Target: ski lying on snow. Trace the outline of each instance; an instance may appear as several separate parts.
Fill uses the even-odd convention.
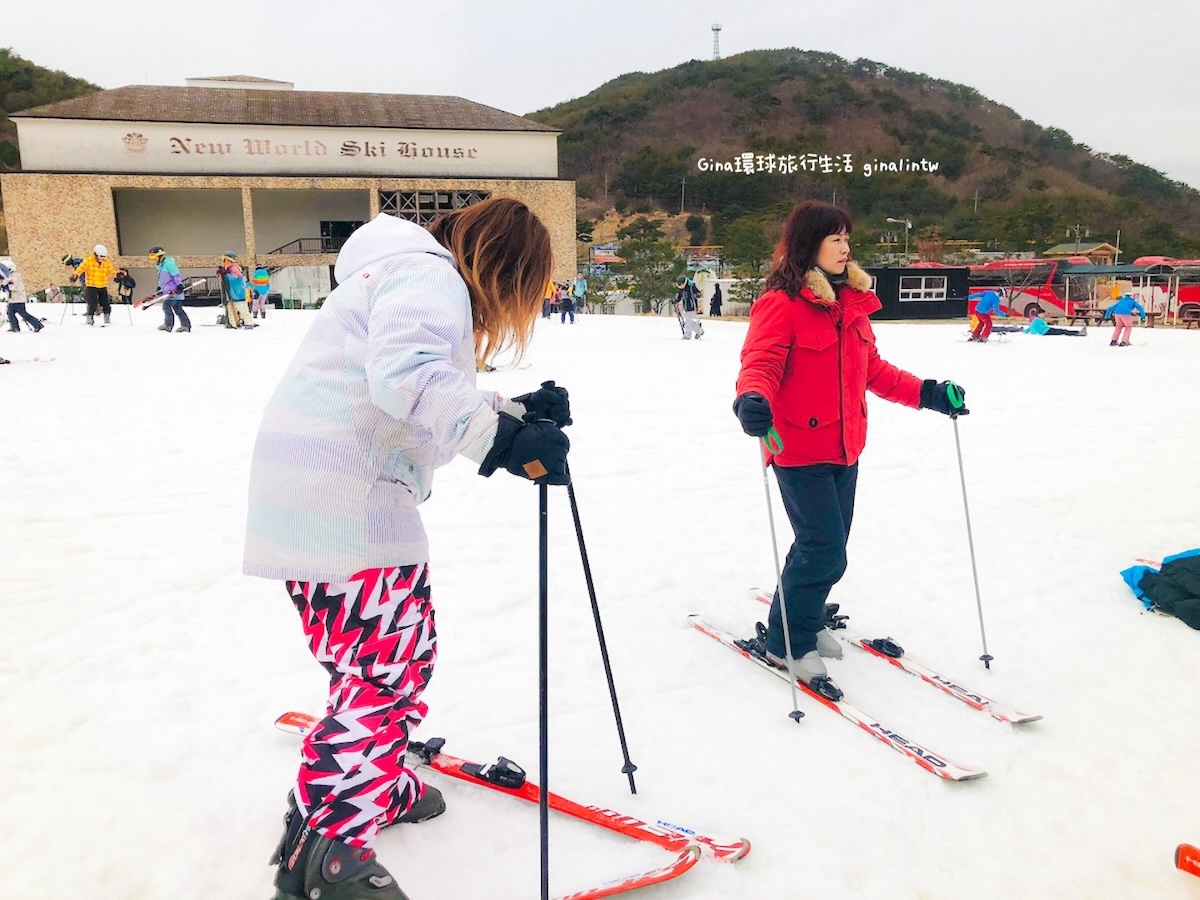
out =
[[[1025,713],[991,699],[960,684],[909,658],[891,638],[881,639],[865,639],[859,636],[841,633],[841,629],[845,628],[844,619],[829,627],[829,631],[844,642],[916,676],[926,683],[957,699],[975,709],[984,711],[999,721],[1015,725],[1038,721],[1043,717],[1039,714]],[[773,601],[773,592],[757,589],[752,592],[760,602],[771,605]],[[900,655],[891,655],[898,651]]]
[[[1175,853],[1175,863],[1177,868],[1200,878],[1200,848],[1185,843],[1178,846]]]
[[[947,781],[967,781],[986,777],[986,771],[954,763],[945,757],[911,741],[885,726],[877,720],[843,700],[835,701],[820,695],[797,677],[796,686],[808,696],[852,722],[891,748],[906,756],[925,770]],[[788,672],[773,665],[764,658],[740,646],[732,635],[705,622],[701,616],[693,614],[688,617],[689,624],[748,659],[757,663],[786,681],[792,679]]]
[[[651,843],[677,854],[672,861],[654,869],[625,876],[582,891],[561,897],[557,900],[597,900],[675,878],[692,868],[702,855],[721,861],[733,862],[745,856],[750,850],[750,842],[742,837],[731,841],[712,837],[660,820],[653,824],[609,809],[576,803],[552,792],[547,792],[547,804],[550,809],[642,842]],[[443,752],[444,738],[433,738],[426,742],[410,741],[407,752],[416,762],[449,776],[488,788],[536,804],[541,802],[540,788],[525,778],[524,770],[508,759],[500,757],[497,763],[487,766],[461,759]],[[276,720],[276,728],[302,737],[320,720],[303,712],[286,712]]]

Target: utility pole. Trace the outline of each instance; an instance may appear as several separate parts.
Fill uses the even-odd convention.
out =
[[[974,195],[974,212],[978,212],[978,206],[979,192],[976,188]]]
[[[682,215],[684,211],[685,196],[686,182],[686,175],[681,180],[681,194],[680,211],[680,215]]]

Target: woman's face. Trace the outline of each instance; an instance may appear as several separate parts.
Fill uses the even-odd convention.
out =
[[[824,238],[818,252],[816,263],[819,268],[834,275],[840,275],[845,271],[850,257],[850,249],[849,236],[845,231],[829,235]]]

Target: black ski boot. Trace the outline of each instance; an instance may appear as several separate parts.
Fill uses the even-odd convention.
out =
[[[320,836],[301,819],[298,809],[293,804],[285,818],[285,833],[270,861],[277,866],[274,900],[395,900],[411,900],[398,886],[392,876],[377,860],[373,851],[351,846],[341,841]]]

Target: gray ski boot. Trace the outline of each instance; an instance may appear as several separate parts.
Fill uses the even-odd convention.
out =
[[[843,652],[842,643],[830,632],[828,628],[822,628],[816,635],[817,650],[820,656],[826,658],[839,659],[843,659]]]

